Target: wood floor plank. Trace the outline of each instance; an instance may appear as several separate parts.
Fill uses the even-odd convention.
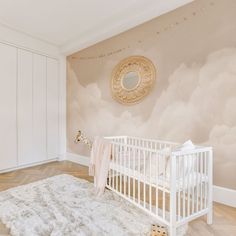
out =
[[[60,162],[56,162],[48,163],[43,165],[37,166],[2,174],[0,174],[0,191],[6,190],[10,188],[26,184],[33,182],[53,176],[61,174],[69,174],[81,178],[86,179],[92,182],[92,178],[88,176],[88,168],[68,161],[64,161]],[[189,225],[187,236],[236,236],[236,208],[232,208],[218,203],[214,203],[214,222],[212,226],[207,225],[205,217],[202,217],[196,220],[192,221]],[[9,235],[9,231],[0,223],[0,236]]]

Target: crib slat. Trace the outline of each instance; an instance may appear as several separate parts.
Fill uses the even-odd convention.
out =
[[[125,143],[124,151],[125,149],[124,161],[123,170],[123,174],[124,188],[124,194],[126,197],[126,186],[127,178],[126,167],[127,163],[126,165],[128,154],[127,146]]]
[[[200,162],[200,156],[198,152],[197,157],[197,161],[196,165],[197,171],[197,176],[196,180],[197,184],[197,195],[196,199],[197,197],[196,202],[197,202],[196,205],[196,210],[198,213],[199,207],[199,187],[200,185],[199,180],[200,168],[199,170]]]
[[[178,221],[180,221],[181,217],[181,203],[180,198],[181,200],[181,188],[180,184],[181,176],[181,158],[179,155],[177,159],[178,161],[178,174],[177,176],[178,180],[177,178],[178,186],[177,184],[178,188]]]
[[[191,215],[190,214],[190,173],[191,175],[190,168],[190,157],[191,156],[187,155],[187,216]]]
[[[207,154],[208,153],[204,152],[204,184],[205,188],[204,193],[204,208],[207,208],[207,184],[206,180],[207,172]]]
[[[202,164],[203,168],[202,173],[202,185],[203,191],[202,189],[203,193],[203,197],[202,202],[203,200],[202,205],[202,209],[205,209],[205,183],[204,179],[205,173],[205,168],[204,163],[205,165],[204,161],[205,163],[205,154],[203,151],[202,156]]]
[[[143,204],[145,205],[143,205],[146,210],[146,151],[144,151],[144,162],[143,166],[144,170],[144,176],[143,191]]]
[[[191,158],[191,163],[192,169],[191,173],[192,173],[191,185],[192,189],[191,193],[192,209],[191,214],[194,214],[194,212],[195,199],[194,194],[195,196],[194,190],[194,186],[195,188],[194,184],[194,180],[196,177],[195,164],[196,162],[194,161],[196,156],[197,155],[193,155]]]
[[[114,190],[114,168],[111,168],[111,171],[112,175],[111,173],[112,177],[111,186]],[[112,144],[112,155],[111,153],[112,157],[111,163],[113,164],[114,162],[114,144]]]
[[[150,182],[149,187],[149,209],[151,212],[152,208],[152,190],[151,192],[152,188],[152,184],[151,186],[152,182],[152,178],[151,180],[152,176],[152,154],[150,151],[149,156],[149,184]]]
[[[163,185],[163,202],[162,209],[163,217],[164,221],[166,217],[166,183],[165,183],[167,178],[166,177],[166,168],[165,168],[164,167],[164,172]],[[162,153],[161,156],[163,162],[164,159],[164,164],[163,166],[165,167],[166,165],[166,160],[165,155],[164,157]]]
[[[186,186],[185,179],[185,170],[184,166],[186,162],[186,155],[183,155],[183,165],[182,170],[183,168],[182,173],[182,180],[183,196],[183,218],[185,218],[186,212],[186,188],[185,184]]]
[[[139,148],[138,153],[138,204],[140,204],[140,169],[141,171],[140,164],[140,159],[141,151]]]
[[[118,191],[118,155],[119,149],[118,151],[119,146],[117,144],[116,146],[116,191]]]
[[[122,193],[122,174],[121,170],[122,166],[122,156],[121,155],[123,151],[123,145],[120,146],[121,150],[119,150],[119,192]],[[123,158],[124,160],[124,157]]]
[[[112,171],[109,167],[108,176],[108,185],[111,186],[111,174],[112,176],[111,171]]]
[[[200,210],[202,210],[203,195],[202,181],[203,171],[203,160],[202,151],[200,154]]]
[[[213,207],[212,204],[212,187],[213,175],[212,171],[213,171],[212,167],[213,163],[212,148],[207,152],[208,154],[208,160],[207,177],[208,177],[207,182],[208,187],[207,198],[207,207],[209,212],[208,213],[207,218],[207,222],[208,224],[212,224],[212,207]]]
[[[159,206],[159,198],[158,193],[159,195],[159,190],[158,185],[159,187],[158,179],[159,181],[158,177],[159,179],[159,155],[160,154],[156,153],[156,165],[157,169],[155,173],[156,174],[155,178],[156,176],[156,215],[160,215],[158,214]],[[156,143],[155,147],[156,146],[155,148],[157,148],[157,143]]]
[[[202,152],[202,209],[204,209],[204,205],[205,193],[205,187],[204,174],[204,170],[205,172],[204,167],[204,152]]]
[[[135,201],[135,197],[136,193],[135,190],[136,192],[136,187],[135,184],[136,186],[135,173],[135,167],[136,159],[135,150],[133,147],[133,201]],[[136,141],[137,140],[133,139],[134,147],[136,145]]]
[[[130,199],[130,188],[131,174],[131,159],[130,161],[131,157],[131,148],[128,148],[128,163],[129,161],[128,166],[128,196]]]

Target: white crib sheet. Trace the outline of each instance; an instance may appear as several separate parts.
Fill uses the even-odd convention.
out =
[[[112,160],[115,164],[120,165],[127,168],[133,169],[142,173],[147,173],[144,175],[155,175],[157,171],[159,175],[161,175],[169,171],[169,163],[170,151],[169,147],[164,149],[160,150],[158,160],[157,162],[157,153],[154,153],[150,156],[144,155],[144,153],[140,151],[140,154],[131,152],[131,153],[126,152],[122,152],[118,153],[117,158],[118,159]],[[167,175],[169,176],[168,172]]]

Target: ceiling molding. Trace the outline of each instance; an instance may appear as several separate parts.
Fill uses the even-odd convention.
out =
[[[25,0],[18,1],[12,0],[2,0],[0,3],[0,28],[7,28],[18,33],[20,38],[32,38],[36,41],[42,41],[38,44],[44,44],[50,47],[54,47],[63,55],[67,56],[107,39],[126,31],[175,9],[193,1],[194,0],[170,0],[166,1],[156,0],[118,0],[120,1],[112,0],[89,1],[79,0],[43,0],[39,1]],[[0,38],[4,37],[4,33]]]
[[[54,58],[59,58],[60,54],[58,46],[50,44],[44,41],[33,36],[7,26],[0,23],[0,42],[3,43],[16,47],[26,50],[32,51],[36,53],[40,54]]]
[[[67,56],[84,49],[95,44],[107,39],[124,32],[146,22],[171,11],[177,9],[177,8],[194,1],[194,0],[174,0],[170,1],[165,1],[161,8],[157,8],[155,4],[149,4],[148,8],[143,6],[143,10],[141,14],[137,15],[130,14],[128,18],[127,17],[122,18],[122,16],[118,18],[126,20],[119,20],[119,23],[114,24],[114,21],[110,20],[107,20],[103,27],[95,27],[86,32],[86,35],[76,38],[65,44],[60,47],[59,49],[62,54]]]
[[[30,37],[36,40],[38,40],[45,43],[55,47],[59,47],[61,46],[53,42],[47,40],[43,38],[29,33],[21,29],[16,27],[12,27],[12,26],[6,23],[2,20],[0,18],[0,27],[3,27],[16,32],[20,34],[24,34],[25,36]]]

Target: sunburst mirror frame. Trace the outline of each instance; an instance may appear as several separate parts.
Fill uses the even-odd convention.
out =
[[[111,87],[112,97],[118,102],[125,105],[133,105],[138,103],[144,99],[150,92],[154,85],[156,78],[156,70],[154,65],[148,58],[141,56],[130,56],[130,57],[123,59],[114,69],[112,73],[111,83]],[[139,80],[137,84],[134,88],[130,89],[126,89],[124,86],[123,80],[128,73],[135,72],[139,76]]]

